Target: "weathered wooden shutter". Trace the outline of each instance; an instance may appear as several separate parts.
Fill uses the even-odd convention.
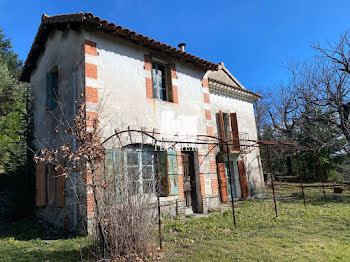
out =
[[[238,128],[237,117],[236,113],[232,113],[230,114],[231,126],[232,133],[233,145],[233,150],[238,151],[240,151],[239,135]]]
[[[177,156],[177,151],[175,150],[171,150],[167,151],[167,156],[168,162],[167,160],[168,165],[169,185],[169,195],[178,195],[179,193],[178,171]]]
[[[56,175],[55,166],[53,165],[49,165],[48,168],[48,204],[52,204],[55,200],[56,192]]]
[[[173,63],[171,63],[166,65],[166,70],[167,78],[166,76],[167,81],[168,97],[168,101],[178,104],[178,90],[176,85],[174,84],[172,79],[177,78],[176,71],[176,65]]]
[[[43,163],[39,163],[36,167],[36,206],[46,206],[46,167]]]
[[[170,64],[168,64],[165,66],[166,74],[166,79],[167,89],[167,93],[168,101],[172,102],[174,101],[173,86],[171,74],[171,68]]]
[[[241,188],[242,198],[247,198],[249,195],[249,193],[247,179],[246,170],[244,160],[238,160],[237,163],[238,164],[239,176],[240,184]]]
[[[105,175],[107,183],[111,186],[113,182],[116,192],[117,196],[117,200],[118,200],[122,191],[122,187],[124,186],[123,179],[124,181],[124,176],[122,164],[122,150],[119,148],[112,148],[106,150],[105,161]]]
[[[53,109],[57,107],[58,88],[58,74],[53,72],[49,72],[48,74],[47,72],[47,108],[49,109]]]
[[[59,168],[57,171],[57,197],[56,206],[61,208],[65,206],[65,178],[66,180],[64,173],[64,159],[61,159],[59,162],[60,167]]]
[[[219,183],[221,199],[224,203],[225,202],[229,200],[228,191],[227,180],[225,172],[225,164],[223,163],[217,163],[218,173],[219,179]]]
[[[160,195],[163,196],[168,196],[169,194],[169,185],[168,181],[167,164],[167,152],[165,151],[159,151],[157,152],[158,158],[158,166],[160,181]]]
[[[226,137],[225,132],[225,127],[223,113],[222,111],[219,111],[218,115],[219,121],[220,139],[221,137],[222,141],[225,141]],[[226,152],[226,146],[222,144],[220,146],[221,151]]]
[[[120,148],[112,148],[106,150],[105,161],[105,172],[107,180],[109,178],[114,179],[117,177],[121,176],[122,170],[122,152]]]

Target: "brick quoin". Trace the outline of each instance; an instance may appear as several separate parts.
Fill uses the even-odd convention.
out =
[[[209,94],[205,93],[204,94],[204,103],[209,104],[210,104],[210,99]]]
[[[93,193],[87,193],[87,217],[90,218],[95,216],[95,205],[94,200]]]
[[[144,65],[144,69],[147,71],[151,71],[152,69],[151,56],[147,54],[144,54],[144,62],[145,60]]]
[[[210,172],[216,172],[216,161],[210,161]]]
[[[91,184],[92,182],[92,174],[90,165],[87,164],[86,167],[87,174],[86,179],[87,184]]]
[[[98,113],[94,112],[91,112],[87,111],[86,114],[86,123],[88,128],[92,128],[95,120],[98,120]]]
[[[204,173],[200,173],[200,180],[201,194],[203,197],[205,194],[205,186],[204,177]]]
[[[172,87],[173,99],[173,103],[178,104],[178,91],[177,86],[173,85]]]
[[[213,179],[211,180],[212,194],[218,194],[218,181],[217,179]]]
[[[203,78],[202,81],[202,87],[206,88],[210,87],[209,86],[208,78]]]
[[[215,152],[215,148],[214,150],[215,146],[216,145],[209,144],[208,147],[208,151],[210,155],[216,155]]]
[[[207,126],[206,129],[206,134],[210,136],[213,136],[213,127],[209,126]]]
[[[90,63],[85,63],[85,76],[89,78],[96,79],[97,79],[97,65],[89,64]]]
[[[211,111],[207,109],[206,108],[205,113],[206,120],[211,120]]]
[[[98,102],[98,89],[96,88],[91,87],[87,86],[85,88],[85,96],[86,102],[95,103],[97,104]]]
[[[176,66],[174,63],[171,63],[171,76],[173,79],[177,79]]]
[[[184,195],[183,180],[183,174],[179,174],[178,176],[179,190],[179,197],[180,199],[184,199]],[[182,155],[181,151],[177,151],[177,160],[178,168],[181,168],[181,170],[183,166],[182,159]]]
[[[178,167],[182,167],[181,168],[183,167],[182,158],[182,152],[181,151],[177,151],[177,161]]]
[[[85,54],[88,54],[93,56],[97,56],[97,52],[96,43],[93,42],[88,40],[85,40],[84,42]]]
[[[204,155],[205,155],[202,151],[198,151],[198,164],[201,165],[203,164]]]
[[[181,174],[178,175],[179,189],[179,198],[183,199],[184,198],[184,194],[183,179],[183,175]]]
[[[153,98],[153,88],[152,79],[150,78],[146,78],[146,97],[149,98]]]

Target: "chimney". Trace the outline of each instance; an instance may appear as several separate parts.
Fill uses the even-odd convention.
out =
[[[182,52],[185,52],[185,48],[186,44],[184,43],[180,43],[178,46]]]

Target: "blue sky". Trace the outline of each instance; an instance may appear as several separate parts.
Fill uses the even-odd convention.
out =
[[[224,61],[227,68],[250,90],[265,89],[273,90],[282,81],[286,80],[288,76],[287,71],[283,66],[288,58],[304,60],[313,57],[314,53],[310,46],[314,40],[323,43],[335,41],[341,33],[349,29],[350,25],[349,21],[350,1],[336,0],[332,1],[320,0],[272,0],[192,1],[162,1],[144,0],[70,1],[63,0],[55,1],[24,1],[0,0],[0,25],[6,35],[12,39],[15,51],[19,54],[21,59],[25,59],[27,55],[37,30],[43,13],[51,15],[75,12],[91,12],[102,18],[174,46],[181,42],[187,42],[186,51],[214,62]]]

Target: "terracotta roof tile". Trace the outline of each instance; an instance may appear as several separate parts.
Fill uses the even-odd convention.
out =
[[[62,29],[67,28],[67,25],[78,28],[82,25],[87,26],[91,30],[100,31],[113,34],[118,36],[140,44],[146,47],[185,61],[189,62],[206,70],[217,70],[218,64],[211,62],[188,53],[176,48],[160,42],[141,34],[139,34],[131,30],[99,18],[91,13],[73,13],[75,14],[70,14],[50,16],[43,14],[39,28],[21,74],[20,80],[25,81],[29,81],[30,75],[33,69],[35,69],[37,60],[43,50],[48,36],[50,32],[55,29]]]

